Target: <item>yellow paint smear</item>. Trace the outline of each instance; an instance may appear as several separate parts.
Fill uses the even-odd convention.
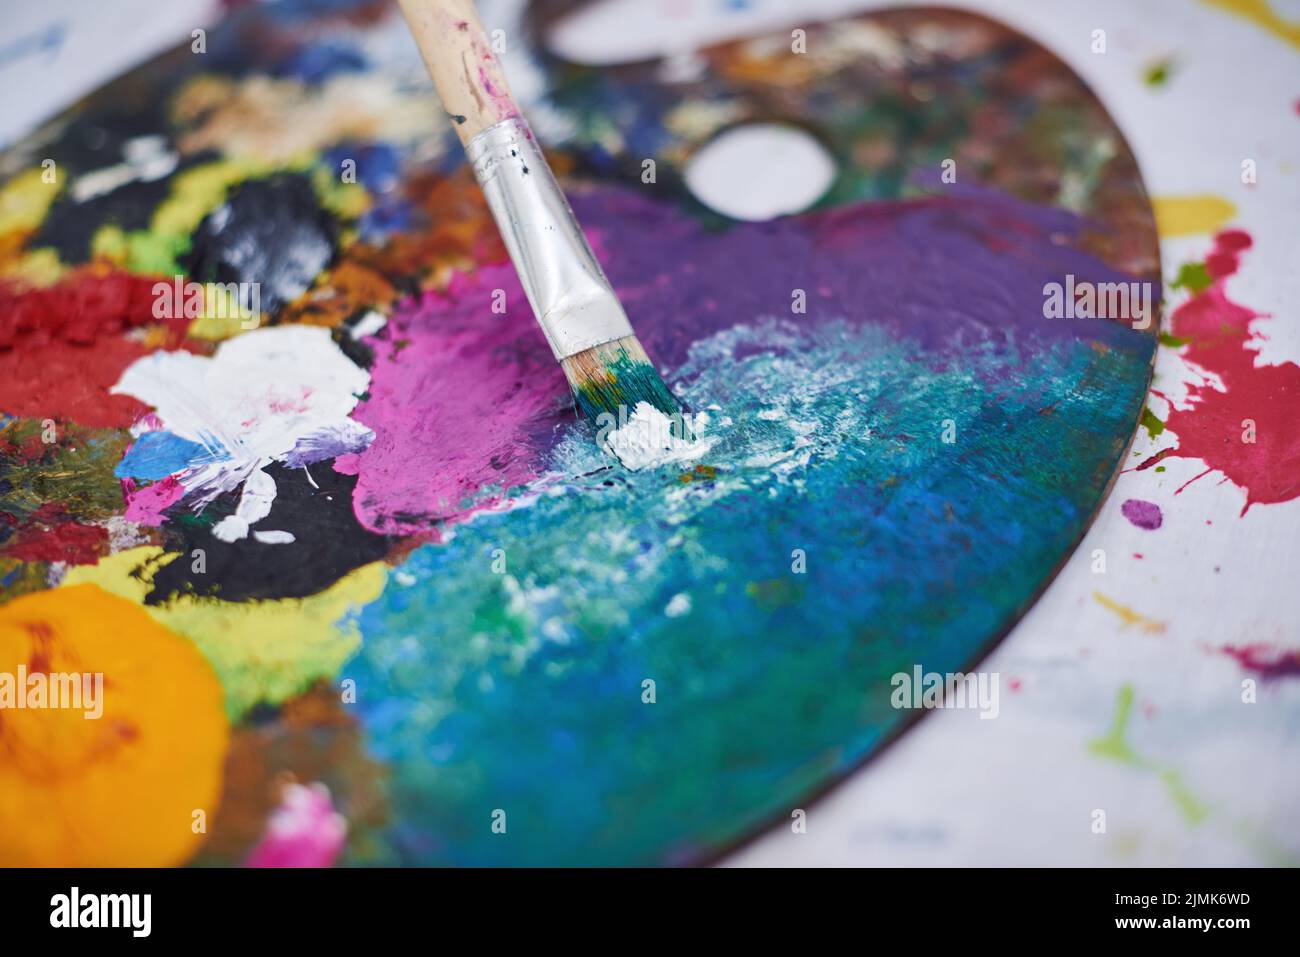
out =
[[[1202,0],[1208,5],[1222,9],[1250,21],[1295,47],[1300,48],[1300,21],[1287,20],[1278,14],[1267,0]]]
[[[1120,618],[1124,628],[1133,625],[1139,625],[1144,632],[1151,634],[1160,634],[1166,630],[1166,624],[1162,622],[1149,618],[1118,602],[1094,590],[1093,597],[1101,606],[1114,613]]]
[[[1211,233],[1237,216],[1237,209],[1231,201],[1212,194],[1155,197],[1152,201],[1160,237],[1170,238]]]
[[[15,682],[24,667],[25,709],[8,702],[0,720],[0,866],[58,867],[169,866],[186,862],[204,837],[193,828],[195,810],[210,818],[217,812],[229,732],[218,678],[191,643],[163,627],[138,606],[90,584],[23,595],[0,609],[0,674]],[[90,696],[62,680],[78,681],[91,675]],[[47,687],[37,708],[33,671]]]
[[[212,665],[224,687],[227,711],[233,721],[259,702],[277,704],[306,690],[315,680],[332,678],[360,646],[360,632],[349,615],[379,597],[387,578],[384,565],[380,561],[356,569],[324,591],[306,598],[245,602],[231,602],[184,596],[162,605],[143,608],[156,621],[191,640]],[[154,569],[173,560],[190,561],[188,557],[165,553],[157,547],[140,547],[103,558],[97,565],[73,567],[66,576],[64,586],[90,583],[142,605]],[[131,574],[143,567],[141,578]]]

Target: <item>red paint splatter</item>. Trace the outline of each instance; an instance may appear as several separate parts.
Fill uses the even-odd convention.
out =
[[[48,288],[24,288],[0,282],[0,412],[36,419],[70,420],[92,427],[127,427],[147,408],[131,397],[109,395],[109,391],[129,364],[158,347],[131,333],[146,326],[161,326],[165,331],[162,348],[178,348],[183,342],[187,319],[157,320],[153,314],[153,279],[125,274],[84,271]]]
[[[1257,643],[1244,646],[1225,646],[1222,651],[1237,660],[1244,669],[1256,672],[1266,680],[1300,676],[1300,650],[1285,650],[1267,644]]]
[[[1250,343],[1250,326],[1261,314],[1228,300],[1225,281],[1239,269],[1241,256],[1253,243],[1245,232],[1230,229],[1219,234],[1204,266],[1214,282],[1172,312],[1172,334],[1189,342],[1183,358],[1218,376],[1224,391],[1207,383],[1190,386],[1187,408],[1172,407],[1164,425],[1179,438],[1178,449],[1159,454],[1204,460],[1208,472],[1217,471],[1247,492],[1241,515],[1253,504],[1279,503],[1300,497],[1300,417],[1294,413],[1300,398],[1300,366],[1290,362],[1256,367],[1257,348]],[[1140,468],[1157,461],[1149,458]]]
[[[1150,468],[1172,454],[1176,455],[1177,450],[1171,448],[1167,448],[1161,450],[1145,460],[1133,469],[1124,471],[1141,471]]]

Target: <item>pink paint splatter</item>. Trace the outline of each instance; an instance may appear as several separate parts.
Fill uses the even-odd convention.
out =
[[[1235,229],[1220,233],[1204,265],[1213,282],[1174,311],[1171,318],[1172,334],[1189,342],[1184,358],[1218,377],[1223,389],[1207,383],[1191,385],[1185,408],[1171,407],[1165,426],[1178,437],[1179,446],[1167,455],[1203,460],[1207,468],[1197,478],[1216,470],[1247,493],[1242,515],[1254,504],[1278,503],[1300,497],[1300,417],[1294,413],[1300,402],[1300,367],[1292,362],[1257,367],[1258,348],[1250,343],[1251,323],[1261,315],[1228,299],[1225,281],[1239,269],[1241,255],[1253,244],[1248,234]]]
[[[123,493],[126,501],[125,517],[128,521],[149,526],[159,526],[164,522],[166,509],[178,501],[185,495],[185,489],[173,475],[140,488],[132,479],[122,480]]]
[[[436,534],[440,525],[466,519],[471,513],[500,505],[502,494],[470,501],[483,487],[494,486],[504,491],[537,478],[558,426],[574,416],[568,384],[538,328],[513,268],[509,264],[479,267],[471,276],[455,275],[445,295],[433,294],[399,308],[379,339],[370,339],[376,352],[369,397],[352,416],[373,430],[376,438],[365,451],[335,460],[338,471],[359,476],[352,503],[361,524],[382,534]],[[504,294],[505,313],[493,312],[498,290]]]
[[[1154,503],[1136,499],[1129,499],[1121,504],[1121,512],[1133,525],[1149,531],[1157,529],[1162,526],[1163,518],[1160,508]]]
[[[1257,643],[1243,646],[1225,646],[1222,652],[1236,659],[1242,668],[1259,673],[1265,680],[1300,676],[1300,650],[1281,649],[1269,644]]]
[[[247,859],[246,866],[261,868],[319,868],[332,866],[342,848],[348,831],[345,819],[334,811],[328,789],[322,783],[305,786],[290,783],[285,789],[281,805],[271,814],[265,834]]]

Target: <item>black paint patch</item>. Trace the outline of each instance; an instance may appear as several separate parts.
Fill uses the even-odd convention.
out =
[[[70,173],[74,176],[120,163],[126,159],[126,143],[141,137],[152,137],[169,128],[166,102],[137,77],[134,81],[124,78],[124,87],[113,98],[104,91],[96,93],[87,107],[72,119],[45,148],[44,153],[55,161],[59,169]]]
[[[359,524],[351,506],[356,477],[335,472],[332,459],[293,470],[276,462],[265,469],[276,482],[277,492],[270,514],[253,526],[253,531],[288,531],[296,537],[294,543],[265,545],[252,536],[229,544],[211,534],[211,522],[170,517],[164,526],[165,550],[182,554],[156,571],[145,605],[158,605],[183,594],[239,601],[306,597],[328,588],[350,571],[384,557],[394,540],[370,532]],[[221,515],[232,513],[237,494],[222,497],[203,511]],[[203,550],[204,572],[194,572],[196,548]]]
[[[344,321],[342,325],[332,331],[332,339],[343,354],[359,367],[368,370],[374,367],[375,356],[374,349],[364,341],[353,337],[353,331],[362,318],[369,313],[370,309],[360,309]],[[379,333],[379,339],[387,339],[387,325]],[[369,395],[368,391],[359,401],[364,401]]]
[[[260,282],[260,307],[264,313],[274,314],[285,304],[300,295],[335,258],[339,228],[336,218],[320,205],[309,178],[299,173],[278,173],[265,179],[246,181],[233,190],[224,204],[205,217],[193,234],[191,252],[182,262],[192,279],[199,282]]]
[[[194,163],[189,161],[170,175],[151,182],[130,182],[110,192],[79,203],[65,193],[52,204],[46,217],[27,244],[27,249],[54,248],[62,262],[70,265],[90,261],[93,236],[104,224],[113,224],[128,232],[148,229],[155,209],[170,195],[173,175]]]

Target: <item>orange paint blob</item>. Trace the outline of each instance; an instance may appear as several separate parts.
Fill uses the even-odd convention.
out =
[[[196,810],[209,821],[215,816],[229,734],[221,686],[209,665],[192,644],[159,624],[140,607],[90,584],[33,593],[0,607],[0,693],[0,759],[0,866],[166,866],[182,864],[196,851],[205,834],[195,832]],[[73,680],[83,684],[80,699],[69,688]],[[20,708],[15,694],[26,696]]]

